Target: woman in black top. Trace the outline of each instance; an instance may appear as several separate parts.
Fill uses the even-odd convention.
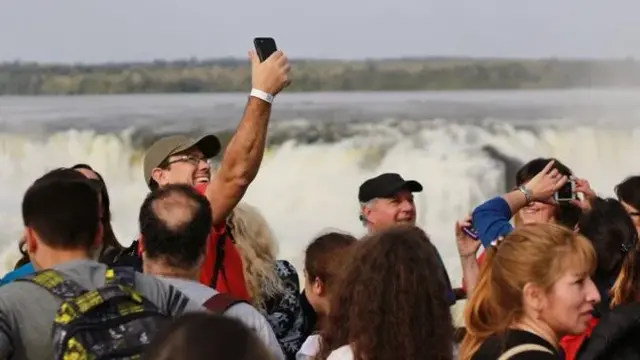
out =
[[[590,242],[582,236],[561,226],[548,224],[533,224],[520,227],[487,251],[487,257],[482,266],[479,281],[465,309],[466,335],[459,350],[460,360],[524,360],[528,359],[547,360],[564,359],[558,344],[561,337],[568,334],[579,334],[585,330],[595,304],[600,300],[599,294],[590,276],[595,267],[595,252]]]
[[[523,351],[509,358],[509,359],[526,360],[554,360],[563,359],[564,357],[556,347],[543,338],[531,332],[523,330],[513,329],[507,331],[504,336],[494,335],[486,339],[472,358],[474,360],[495,360],[508,349],[512,349],[519,345],[528,344],[533,344],[543,346],[539,350],[531,351]]]

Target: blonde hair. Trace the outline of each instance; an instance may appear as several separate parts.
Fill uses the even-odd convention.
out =
[[[495,246],[487,249],[487,256],[482,265],[478,284],[465,307],[464,318],[467,332],[460,347],[460,359],[469,360],[489,336],[502,333],[523,317],[522,290],[527,283],[533,283],[548,291],[568,269],[584,269],[585,273],[590,274],[596,269],[596,255],[593,246],[585,237],[559,225],[546,224],[521,225]]]
[[[234,209],[227,222],[231,233],[243,262],[243,267],[247,288],[253,305],[261,310],[265,310],[265,301],[283,292],[283,285],[281,279],[277,276],[276,269],[277,243],[266,220],[256,207],[240,202]]]

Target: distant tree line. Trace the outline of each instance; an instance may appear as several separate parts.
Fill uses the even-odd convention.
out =
[[[640,86],[640,61],[632,59],[616,60],[563,60],[553,59],[527,60],[430,58],[426,59],[373,60],[353,61],[315,60],[293,60],[292,83],[289,91],[371,91],[489,89],[531,89],[620,86]],[[245,60],[225,59],[200,61],[192,59],[175,61],[157,61],[146,63],[136,63],[56,65],[20,62],[0,64],[0,95],[54,95],[150,93],[183,93],[247,91],[250,87],[250,71]]]

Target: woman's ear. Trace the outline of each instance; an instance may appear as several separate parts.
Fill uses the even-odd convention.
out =
[[[523,288],[523,303],[525,311],[533,311],[537,315],[543,310],[546,300],[545,292],[541,288],[536,285],[532,283],[527,283]]]
[[[324,285],[321,279],[317,277],[313,280],[312,286],[312,290],[315,295],[319,297],[323,296],[325,292]]]

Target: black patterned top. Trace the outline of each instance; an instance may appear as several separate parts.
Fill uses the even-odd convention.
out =
[[[303,333],[304,321],[302,309],[300,301],[300,288],[299,277],[296,270],[292,264],[284,260],[276,260],[276,273],[283,283],[284,291],[275,297],[266,300],[266,311],[265,315],[273,330],[287,359],[293,360],[305,339]]]

